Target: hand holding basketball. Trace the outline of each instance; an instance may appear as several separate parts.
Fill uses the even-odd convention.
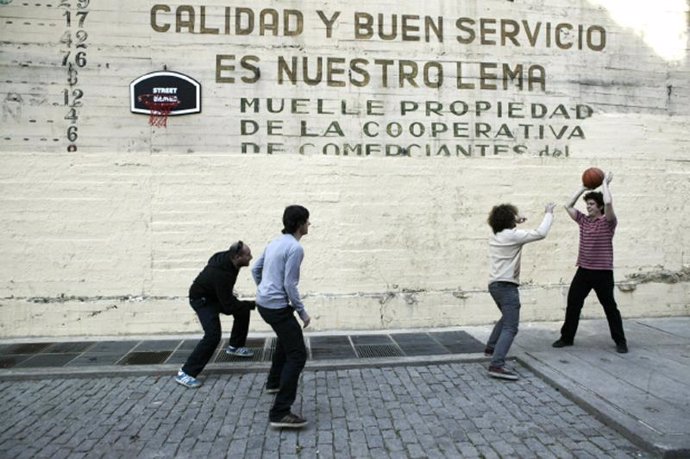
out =
[[[594,189],[598,187],[602,184],[605,177],[604,173],[601,169],[594,167],[590,167],[583,172],[582,176],[582,180],[583,186],[589,189]]]
[[[604,182],[606,185],[610,184],[613,178],[613,173],[611,172],[607,172],[605,175]]]

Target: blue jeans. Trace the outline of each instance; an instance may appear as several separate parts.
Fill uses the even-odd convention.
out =
[[[294,315],[294,309],[288,306],[280,309],[268,309],[257,304],[257,310],[266,323],[275,331],[277,338],[267,382],[267,388],[279,388],[269,413],[269,421],[279,421],[286,415],[290,413],[291,407],[296,398],[299,378],[307,359],[307,353],[303,336],[302,329]]]
[[[506,356],[518,331],[519,320],[520,304],[518,285],[513,283],[500,281],[489,284],[489,292],[494,300],[501,313],[501,317],[494,327],[487,343],[487,348],[493,349],[493,355],[490,366],[495,367],[504,367]]]

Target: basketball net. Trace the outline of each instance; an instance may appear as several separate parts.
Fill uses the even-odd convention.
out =
[[[167,127],[167,119],[173,109],[178,106],[180,102],[176,96],[159,96],[152,94],[143,94],[138,96],[138,100],[144,104],[149,111],[149,125],[156,127]]]

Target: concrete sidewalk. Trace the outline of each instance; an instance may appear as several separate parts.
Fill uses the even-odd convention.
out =
[[[475,353],[433,352],[428,356],[416,346],[407,348],[417,354],[398,357],[309,360],[295,409],[310,420],[310,426],[298,434],[268,429],[266,415],[271,398],[261,391],[268,362],[213,362],[205,372],[205,385],[197,391],[185,389],[171,382],[178,364],[57,368],[13,368],[0,371],[0,457],[185,457],[199,454],[214,457],[642,457],[690,457],[690,317],[661,319],[629,319],[624,322],[630,353],[616,354],[605,320],[582,320],[574,347],[554,349],[550,345],[558,336],[559,323],[523,323],[511,353],[524,367],[517,366],[520,382],[495,381],[486,376],[486,359],[476,351],[476,343],[464,341],[458,350],[472,346]],[[436,341],[466,334],[484,342],[492,327],[462,327],[463,334],[452,331],[424,333]],[[343,341],[324,337],[312,341],[324,343]],[[444,347],[453,349],[453,340],[447,340]],[[396,344],[409,336],[394,336]]]
[[[523,324],[511,352],[534,372],[602,421],[648,449],[666,457],[690,457],[690,317],[624,320],[624,325],[629,347],[629,354],[617,354],[605,320],[582,320],[573,347],[556,349],[549,345],[559,337],[560,323],[539,323]],[[477,339],[484,340],[488,337],[489,328],[480,327],[466,330]]]

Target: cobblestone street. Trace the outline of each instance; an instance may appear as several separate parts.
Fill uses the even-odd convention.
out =
[[[650,457],[622,436],[607,427],[523,367],[516,368],[522,377],[517,383],[488,379],[483,363],[452,363],[435,365],[305,371],[294,411],[306,417],[311,424],[301,432],[270,429],[267,414],[273,397],[262,392],[266,373],[210,374],[200,390],[188,390],[174,383],[173,376],[135,376],[119,378],[61,378],[0,382],[1,426],[0,457],[71,457],[232,457],[307,457],[415,458],[432,457],[494,458],[499,457],[616,457]]]

